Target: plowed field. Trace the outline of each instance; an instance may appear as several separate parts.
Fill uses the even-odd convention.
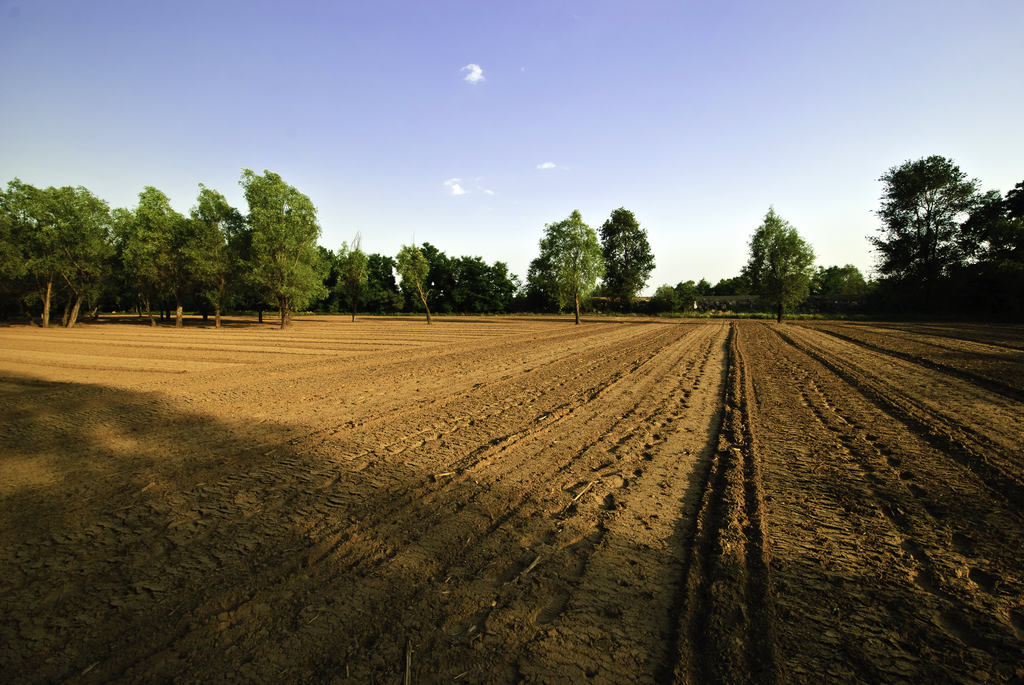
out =
[[[0,328],[0,681],[61,681],[438,682],[1024,682],[1024,330],[1012,327],[604,320],[577,327],[558,319],[357,320],[307,318],[282,331],[239,320],[222,330],[97,323],[70,329]]]

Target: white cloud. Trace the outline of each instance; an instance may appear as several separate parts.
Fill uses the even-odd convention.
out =
[[[458,196],[466,194],[467,191],[461,186],[462,178],[452,178],[444,181],[443,185],[448,188],[453,196]]]
[[[490,189],[483,189],[483,192],[488,195],[492,195],[491,196],[495,195],[495,191],[494,191]]]
[[[464,80],[472,84],[475,84],[485,80],[482,68],[477,64],[471,63],[461,68],[460,71],[467,72]]]
[[[553,162],[548,161],[537,165],[536,169],[553,169],[558,166]]]

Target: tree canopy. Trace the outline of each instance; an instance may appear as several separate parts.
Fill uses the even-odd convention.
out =
[[[774,208],[770,208],[763,222],[755,231],[750,241],[750,254],[744,273],[756,291],[768,302],[774,305],[777,313],[777,321],[782,322],[783,313],[808,297],[814,254],[810,246],[800,237],[795,228],[775,213]]]
[[[951,273],[952,267],[964,259],[960,227],[976,203],[978,181],[969,179],[952,160],[936,155],[929,157],[903,163],[890,169],[879,179],[883,184],[881,206],[877,213],[882,222],[878,235],[870,239],[878,255],[878,272],[902,286],[923,284],[926,294],[932,293],[939,280]]]
[[[416,292],[426,312],[427,325],[431,324],[431,316],[428,302],[429,290],[424,290],[424,283],[430,270],[430,265],[421,251],[414,245],[403,245],[398,253],[396,261],[403,288]]]
[[[249,169],[244,169],[240,180],[249,208],[248,222],[251,227],[252,274],[255,282],[263,289],[268,300],[276,304],[279,312],[281,328],[285,327],[294,309],[325,293],[318,261],[317,242],[321,231],[317,220],[315,207],[308,197],[284,182],[280,175],[265,170],[262,177]]]
[[[579,210],[574,210],[568,218],[546,226],[545,233],[540,242],[540,255],[531,266],[531,276],[536,279],[538,289],[554,295],[562,308],[573,304],[576,324],[580,322],[580,302],[593,292],[599,278],[604,274],[604,262],[602,250],[595,231],[583,222]]]
[[[648,241],[646,229],[641,228],[632,212],[621,207],[612,212],[610,218],[601,226],[600,233],[604,266],[604,284],[607,294],[619,302],[622,307],[629,308],[637,294],[644,288],[655,265],[655,260]]]

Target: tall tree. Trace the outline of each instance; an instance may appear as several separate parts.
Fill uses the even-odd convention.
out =
[[[776,307],[778,323],[782,321],[783,314],[808,296],[814,258],[813,250],[799,235],[794,227],[780,217],[770,208],[762,224],[757,228],[750,241],[750,255],[744,273],[760,296]]]
[[[811,287],[811,294],[823,296],[844,295],[862,295],[867,292],[868,286],[862,274],[856,266],[849,264],[842,266],[818,267],[812,278]]]
[[[431,324],[431,316],[427,299],[430,294],[429,289],[424,291],[424,284],[429,272],[429,263],[420,250],[414,245],[403,245],[397,256],[397,270],[400,276],[403,287],[409,290],[414,288],[425,308],[427,324]]]
[[[185,284],[185,255],[180,254],[184,230],[185,218],[171,207],[167,196],[153,186],[146,186],[139,195],[139,203],[135,210],[114,210],[114,224],[118,247],[127,276],[152,326],[156,325],[152,313],[153,298],[159,297],[168,290],[173,291],[180,306],[182,290]],[[178,316],[180,322],[180,308]]]
[[[583,221],[579,211],[575,209],[567,219],[546,226],[545,233],[540,242],[540,255],[531,266],[538,265],[538,281],[555,293],[561,306],[574,305],[575,323],[580,324],[580,303],[593,292],[599,278],[604,274],[604,259],[596,232]]]
[[[639,224],[632,212],[621,207],[612,212],[610,217],[600,228],[602,251],[605,265],[604,284],[608,294],[626,308],[630,307],[633,300],[646,284],[655,263],[647,237],[647,232]]]
[[[230,248],[242,229],[244,221],[239,211],[229,204],[223,194],[200,184],[196,205],[191,209],[192,239],[187,247],[191,258],[191,268],[198,291],[214,308],[215,328],[221,328],[221,317],[229,285],[239,270],[239,258]]]
[[[365,300],[368,310],[380,313],[398,312],[402,306],[402,298],[397,285],[394,271],[397,264],[392,257],[372,252],[367,258],[367,280]]]
[[[70,309],[65,320],[66,327],[73,327],[77,321],[83,300],[95,298],[107,275],[113,250],[109,208],[106,202],[98,198],[84,187],[47,188],[51,201],[51,210],[59,238],[60,254],[60,273],[69,293],[68,302]]]
[[[360,298],[366,288],[368,273],[368,257],[361,249],[361,235],[357,233],[350,247],[347,243],[343,243],[338,255],[339,273],[339,286],[350,301],[352,319],[354,323]]]
[[[240,180],[249,208],[248,221],[252,229],[252,276],[262,288],[268,299],[278,306],[281,329],[287,325],[292,311],[323,294],[324,288],[318,267],[317,242],[321,232],[317,219],[315,207],[308,197],[283,181],[280,175],[266,170],[261,177],[249,169],[244,169]]]
[[[940,280],[966,259],[958,229],[976,203],[978,181],[969,179],[951,160],[934,154],[929,157],[903,163],[890,169],[879,179],[883,184],[881,204],[877,214],[883,223],[878,236],[870,239],[878,254],[878,271],[899,285],[923,283],[926,296],[930,296]]]
[[[53,300],[55,284],[60,273],[62,254],[60,247],[60,235],[53,209],[52,189],[40,189],[15,179],[8,183],[5,203],[12,225],[12,232],[22,247],[24,258],[24,270],[30,279],[42,303],[41,326],[46,329],[49,325],[51,305]]]
[[[26,264],[26,259],[19,230],[19,221],[18,210],[13,204],[16,196],[0,188],[0,295],[8,297],[20,294],[20,281],[25,274]]]

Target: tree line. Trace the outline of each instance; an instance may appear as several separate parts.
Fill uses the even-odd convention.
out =
[[[704,279],[660,286],[651,298],[638,298],[656,264],[645,231],[631,211],[620,207],[595,232],[575,210],[566,219],[546,225],[524,283],[501,260],[490,264],[475,256],[450,257],[432,244],[403,245],[395,257],[362,251],[361,236],[333,251],[317,244],[322,233],[312,201],[273,172],[244,169],[240,177],[248,212],[231,207],[222,194],[200,184],[195,204],[186,216],[174,210],[165,194],[150,185],[141,190],[136,208],[113,208],[83,187],[37,188],[14,178],[0,193],[0,310],[5,316],[31,314],[49,327],[54,308],[62,310],[61,325],[73,327],[84,311],[133,311],[155,325],[157,315],[181,326],[185,309],[213,317],[217,327],[224,311],[276,311],[283,328],[295,311],[394,313],[452,314],[573,311],[576,322],[596,296],[618,311],[691,311],[702,297],[753,295],[780,320],[810,295],[859,297],[877,312],[1020,317],[1024,277],[1024,181],[1006,193],[984,191],[949,159],[933,156],[891,167],[883,176],[878,235],[869,238],[876,253],[878,279],[869,282],[854,265],[815,267],[813,248],[772,207],[750,238],[748,261],[739,274],[713,285]]]

